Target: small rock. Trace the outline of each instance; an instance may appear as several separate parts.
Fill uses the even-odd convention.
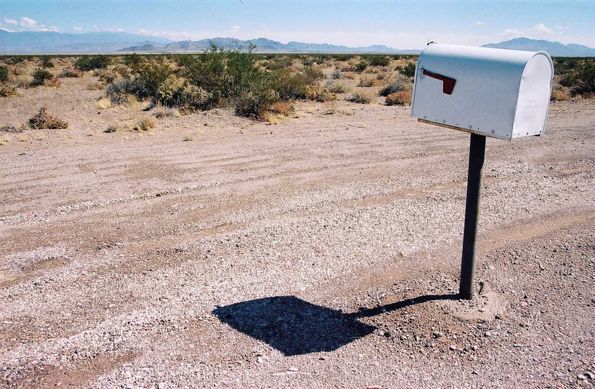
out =
[[[456,345],[450,345],[449,348],[450,350],[454,351],[458,350],[457,349]]]
[[[591,380],[594,380],[595,378],[595,374],[593,372],[587,371],[584,375]]]
[[[158,382],[157,388],[160,389],[164,389],[165,387],[165,383],[161,382],[159,384]]]
[[[264,363],[265,361],[265,360],[262,356],[258,356],[257,359],[257,363],[260,364]]]
[[[582,374],[578,374],[580,375],[577,375],[577,379],[580,380],[586,380],[586,376]]]
[[[436,332],[432,332],[434,333],[432,334],[434,338],[439,338],[445,335],[443,333],[439,331],[434,331]]]
[[[295,367],[292,367],[288,368],[288,371],[291,372],[297,372],[298,370],[299,369]]]
[[[490,331],[486,331],[488,332],[485,332],[484,336],[487,337],[491,337],[491,335],[492,335]]]

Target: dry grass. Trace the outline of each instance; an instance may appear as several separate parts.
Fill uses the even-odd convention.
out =
[[[369,104],[372,100],[375,97],[370,93],[362,91],[357,91],[352,93],[344,99],[346,100],[346,101],[354,103],[363,104]]]
[[[107,109],[112,107],[112,103],[110,99],[106,97],[101,97],[96,103],[96,108],[101,109]]]
[[[325,88],[318,85],[311,86],[306,86],[306,95],[308,99],[313,101],[322,102],[331,101],[336,99],[336,96],[331,92]]]
[[[181,112],[177,109],[173,108],[167,108],[160,105],[155,109],[154,115],[157,119],[168,118],[176,117],[180,117],[182,116]]]
[[[562,89],[556,89],[552,91],[551,97],[551,101],[566,101],[570,99],[571,98],[571,94],[567,91]]]
[[[392,93],[387,96],[385,100],[385,104],[388,106],[392,106],[399,105],[401,106],[406,105],[410,105],[411,103],[412,95],[410,91],[402,91],[398,92]]]
[[[107,133],[114,133],[116,132],[118,128],[117,125],[113,124],[111,124],[102,132]]]
[[[71,67],[66,67],[59,73],[58,77],[63,78],[77,78],[82,77],[83,73],[79,70],[75,68]]]
[[[65,129],[69,126],[67,122],[51,115],[47,113],[46,107],[42,107],[38,113],[31,118],[30,118],[28,123],[30,128],[35,129]]]
[[[16,88],[11,85],[6,84],[2,84],[1,86],[0,84],[0,97],[7,97],[14,96],[18,95]]]
[[[139,121],[133,129],[136,131],[141,132],[148,131],[155,128],[156,127],[156,123],[154,119],[150,118],[144,118]]]
[[[96,81],[98,82],[92,82],[87,85],[87,90],[102,90],[104,89],[106,85],[102,82],[100,81]]]
[[[270,111],[273,113],[285,116],[289,116],[291,114],[295,112],[295,107],[289,102],[284,101],[280,101],[272,104]]]

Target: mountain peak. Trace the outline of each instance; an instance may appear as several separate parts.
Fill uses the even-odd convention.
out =
[[[543,51],[548,52],[551,56],[574,57],[591,57],[595,56],[595,50],[586,46],[575,44],[564,44],[560,42],[552,41],[531,39],[526,37],[521,37],[497,43],[492,43],[484,45],[484,47],[518,50],[527,51]]]

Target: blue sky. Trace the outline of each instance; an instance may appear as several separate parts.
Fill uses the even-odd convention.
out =
[[[226,36],[248,39],[262,37],[283,41],[323,42],[355,46],[375,44],[383,44],[402,49],[423,47],[427,41],[478,45],[522,36],[595,46],[595,0],[543,0],[539,1],[521,0],[427,0],[423,1],[373,0],[170,0],[0,0],[0,27],[11,31],[28,30],[54,30],[63,32],[122,31],[139,34],[160,36],[174,40],[211,38],[217,36]]]

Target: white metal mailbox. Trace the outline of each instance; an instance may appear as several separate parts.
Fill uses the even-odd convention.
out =
[[[420,55],[416,70],[412,112],[412,116],[421,120],[478,134],[508,140],[519,137],[533,135],[541,135],[544,130],[550,98],[553,75],[553,62],[546,52],[532,52],[441,44],[430,44]]]

